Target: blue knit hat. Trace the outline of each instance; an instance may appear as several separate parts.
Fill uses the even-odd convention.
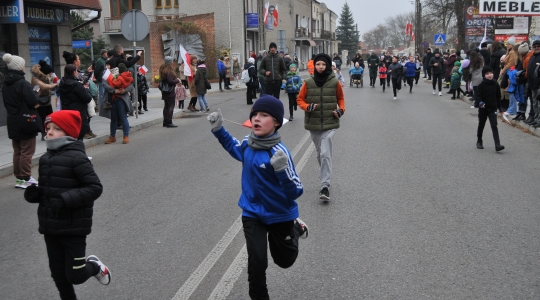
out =
[[[249,119],[251,120],[253,116],[256,112],[265,112],[271,115],[280,125],[275,129],[278,130],[282,126],[284,113],[284,108],[282,102],[278,99],[272,96],[265,94],[255,101],[252,107]]]

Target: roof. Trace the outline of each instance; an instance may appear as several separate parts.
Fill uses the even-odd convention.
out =
[[[99,0],[42,0],[41,2],[49,3],[54,4],[60,4],[64,6],[68,6],[69,8],[78,9],[89,9],[101,11],[102,9],[101,5]]]

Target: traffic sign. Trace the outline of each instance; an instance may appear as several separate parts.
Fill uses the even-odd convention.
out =
[[[76,41],[72,41],[72,48],[74,49],[78,49],[91,48],[92,46],[92,41],[90,40],[74,40]]]
[[[444,34],[435,34],[434,37],[434,44],[439,46],[447,44],[446,43],[446,35]]]
[[[149,22],[147,17],[142,11],[133,9],[125,13],[122,18],[121,23],[121,30],[123,35],[127,40],[135,42],[143,40],[147,36],[149,32]]]
[[[429,43],[427,41],[423,41],[421,44],[421,47],[425,49],[429,47]]]

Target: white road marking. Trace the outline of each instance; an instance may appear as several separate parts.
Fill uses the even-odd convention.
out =
[[[193,293],[235,237],[242,228],[241,214],[227,231],[223,237],[215,246],[177,292],[171,300],[188,300]],[[209,297],[209,299],[226,299],[240,275],[243,269],[247,264],[247,252],[245,243],[243,247],[240,251]],[[300,174],[308,159],[314,149],[314,145],[312,143],[305,152],[296,168],[297,174]],[[308,131],[296,146],[291,153],[293,159],[303,146],[310,136]]]

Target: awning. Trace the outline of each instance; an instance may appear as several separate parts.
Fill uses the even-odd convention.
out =
[[[311,40],[309,40],[310,46],[316,46],[316,45],[315,41]]]
[[[100,2],[100,0],[44,0],[39,2],[61,4],[70,8],[79,8],[90,9],[94,10],[101,11],[102,9]],[[38,2],[39,1],[32,1],[34,2]]]

